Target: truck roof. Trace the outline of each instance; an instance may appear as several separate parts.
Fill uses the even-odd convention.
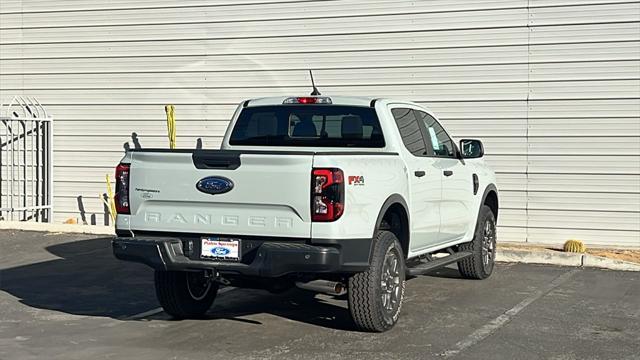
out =
[[[326,97],[330,98],[333,105],[365,106],[370,106],[372,101],[379,98],[373,97],[347,96],[341,96],[321,95],[317,97]],[[308,95],[296,96],[286,96],[268,97],[252,99],[247,100],[245,104],[246,107],[261,106],[278,105],[282,105],[285,99],[295,97],[312,97]]]

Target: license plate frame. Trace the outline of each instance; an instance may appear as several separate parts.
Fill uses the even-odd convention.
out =
[[[202,236],[200,244],[200,258],[208,260],[220,261],[237,262],[241,261],[242,254],[241,247],[241,240],[236,238],[227,238],[211,236]]]

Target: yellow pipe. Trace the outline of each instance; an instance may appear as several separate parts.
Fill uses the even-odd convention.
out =
[[[169,145],[170,149],[175,149],[176,142],[176,138],[175,115],[175,107],[172,105],[166,105],[165,110],[167,117],[167,127],[168,131]]]
[[[115,223],[116,214],[116,210],[114,196],[111,183],[109,174],[106,174],[107,193],[108,199],[108,206],[111,218]],[[102,196],[100,196],[101,199],[104,203],[104,200]]]
[[[110,201],[105,200],[105,199],[102,193],[98,196],[99,200],[103,203],[103,205],[107,207],[107,210],[111,219],[115,222],[115,220],[110,208]]]

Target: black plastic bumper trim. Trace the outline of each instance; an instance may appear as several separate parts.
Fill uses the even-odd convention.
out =
[[[293,273],[349,273],[365,271],[369,267],[370,239],[327,240],[317,239],[312,243],[265,241],[259,244],[248,262],[237,262],[206,260],[186,255],[183,251],[183,241],[195,241],[191,236],[187,240],[177,237],[144,237],[136,236],[135,238],[125,237],[119,237],[112,241],[113,252],[116,258],[127,261],[143,263],[157,270],[173,270],[178,271],[202,269],[213,269],[221,273],[233,273],[247,276],[270,277],[278,277]]]

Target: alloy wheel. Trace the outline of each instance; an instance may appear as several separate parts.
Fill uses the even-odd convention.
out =
[[[382,297],[382,302],[383,308],[388,315],[391,316],[396,312],[400,304],[402,294],[401,293],[401,288],[400,259],[398,253],[394,248],[390,248],[385,256],[382,271],[381,281]]]
[[[494,222],[489,219],[488,218],[485,222],[483,230],[482,247],[482,254],[483,268],[485,272],[489,273],[492,269],[495,257],[496,239],[496,235],[495,226]]]

